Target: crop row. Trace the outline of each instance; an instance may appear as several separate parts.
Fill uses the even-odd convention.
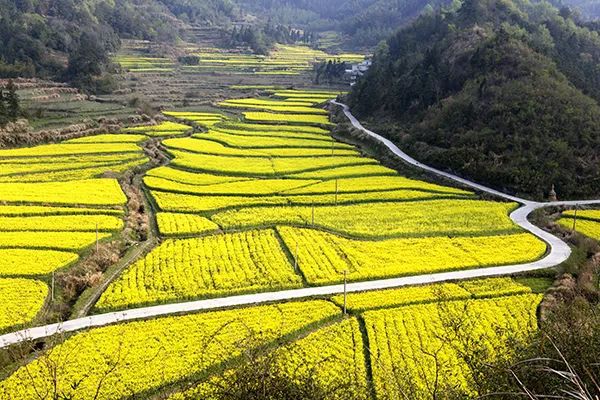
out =
[[[546,252],[545,243],[528,234],[523,234],[450,238],[445,236],[429,238],[409,239],[398,238],[379,241],[368,241],[348,239],[317,230],[286,227],[279,227],[279,231],[288,248],[293,249],[297,264],[308,282],[312,284],[329,284],[341,281],[346,270],[348,279],[352,281],[381,279],[406,275],[413,275],[507,264],[518,264],[536,260]]]
[[[47,357],[32,361],[26,366],[20,368],[7,379],[0,383],[0,398],[23,400],[37,398],[36,391],[44,393],[53,392],[53,381],[46,368],[51,363],[58,366],[58,389],[65,397],[83,399],[96,398],[100,400],[124,398],[134,394],[149,393],[162,387],[204,372],[208,369],[240,355],[244,338],[251,338],[268,342],[299,333],[313,325],[329,320],[338,313],[338,308],[329,302],[321,301],[312,301],[301,303],[293,303],[161,318],[99,328],[77,334],[56,347]],[[101,390],[96,397],[98,386]]]
[[[277,147],[257,149],[251,149],[228,146],[216,141],[206,139],[199,136],[191,138],[178,138],[165,140],[164,145],[172,149],[176,149],[194,153],[215,155],[249,157],[311,157],[330,156],[335,155],[336,157],[343,156],[358,156],[358,151],[348,148],[337,148],[332,150],[332,145],[328,148],[299,148]]]
[[[301,287],[302,282],[289,262],[273,230],[259,230],[232,234],[208,236],[203,238],[172,240],[167,240],[142,260],[130,267],[114,282],[110,285],[97,304],[99,310],[123,308],[144,304],[254,291]]]

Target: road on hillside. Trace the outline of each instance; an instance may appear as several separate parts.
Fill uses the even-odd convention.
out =
[[[543,207],[558,206],[576,206],[600,204],[600,200],[569,201],[540,203],[509,195],[443,171],[424,165],[406,154],[390,141],[362,126],[346,105],[335,101],[331,103],[341,107],[353,126],[385,145],[390,151],[407,163],[436,175],[458,182],[473,189],[521,204],[521,207],[510,214],[510,218],[519,226],[546,242],[549,250],[545,257],[540,260],[531,263],[474,269],[353,283],[347,285],[347,292],[357,292],[447,281],[508,275],[553,267],[562,263],[570,256],[571,250],[565,242],[529,222],[528,217],[532,212]],[[124,311],[108,313],[79,318],[55,324],[26,329],[0,336],[0,348],[29,340],[39,339],[62,333],[72,332],[92,327],[98,327],[116,323],[175,314],[220,309],[224,308],[306,298],[344,293],[344,285],[335,285],[234,296],[132,309]]]

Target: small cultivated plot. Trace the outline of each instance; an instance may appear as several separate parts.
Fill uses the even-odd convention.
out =
[[[12,158],[25,157],[50,157],[65,156],[120,153],[139,153],[140,149],[136,143],[104,143],[101,147],[96,143],[70,143],[50,144],[24,148],[4,149],[0,151],[0,159],[4,162],[10,162]]]
[[[278,103],[285,103],[279,105],[267,104],[263,105],[259,104],[241,104],[225,102],[218,103],[220,106],[233,108],[257,110],[270,112],[285,113],[306,114],[327,115],[328,111],[318,108],[311,107],[312,104],[308,103],[303,106],[298,106],[293,103],[284,104],[287,103],[282,101]]]
[[[305,157],[244,157],[198,154],[182,151],[170,150],[175,157],[171,165],[185,169],[229,175],[256,176],[287,175],[297,173],[344,166],[370,165],[377,164],[375,160],[364,157],[342,156],[322,156],[317,158]]]
[[[289,113],[282,114],[266,112],[244,112],[243,114],[246,121],[262,123],[300,124],[303,125],[332,126],[333,124],[329,120],[328,116],[323,115],[301,114],[287,114]]]
[[[165,213],[161,212],[157,214],[157,221],[160,234],[166,236],[173,236],[212,233],[216,232],[219,230],[218,226],[207,218],[198,215],[178,213]]]
[[[131,134],[101,134],[99,135],[89,136],[73,139],[68,140],[62,143],[95,143],[99,144],[114,143],[140,143],[148,139],[145,135]]]
[[[144,178],[144,182],[148,188],[163,191],[188,194],[219,195],[271,195],[276,194],[300,187],[313,184],[315,180],[276,179],[255,179],[243,181],[222,183],[211,185],[200,185],[188,184],[176,182],[166,179],[149,176]]]
[[[288,223],[295,225],[313,225],[313,213],[315,225],[324,212],[328,212],[329,208],[323,206],[344,205],[351,205],[362,203],[428,200],[439,199],[463,199],[475,196],[461,196],[417,190],[374,191],[362,193],[352,193],[312,195],[273,195],[269,196],[263,195],[244,196],[228,194],[224,195],[200,195],[201,189],[194,188],[195,194],[183,193],[155,190],[151,191],[152,196],[161,210],[177,212],[213,212],[233,208],[276,205],[282,206],[291,205],[300,205],[309,206],[296,213],[292,210],[281,209],[281,219],[276,219],[278,210],[272,209],[267,210],[262,221],[256,220],[256,224],[269,224],[274,221],[282,221],[283,224]],[[239,210],[240,214],[234,214],[250,222],[250,210],[245,211]],[[263,189],[259,186],[250,186],[250,190],[254,192]],[[230,216],[225,216],[221,218],[228,218],[228,225],[233,224]],[[261,183],[267,179],[254,181]]]
[[[208,236],[202,238],[167,240],[142,260],[133,265],[108,287],[95,307],[101,311],[128,308],[149,304],[207,297],[213,297],[247,292],[264,291],[302,287],[302,280],[294,270],[273,230],[255,230],[238,233]]]
[[[440,193],[464,195],[472,195],[472,192],[425,182],[407,178],[399,175],[394,176],[360,177],[355,178],[333,179],[302,187],[297,189],[289,190],[285,193],[290,195],[301,194],[318,194],[363,192],[389,190],[406,189],[428,191]]]
[[[18,248],[47,249],[81,251],[87,247],[95,243],[96,239],[102,240],[110,237],[111,233],[99,233],[97,236],[95,232],[44,232],[40,231],[36,232],[26,231],[28,232],[0,232],[0,248]]]
[[[498,278],[488,278],[459,281],[455,283],[442,283],[418,286],[410,286],[393,289],[379,290],[347,294],[346,303],[348,310],[359,312],[378,309],[395,308],[410,305],[431,303],[444,301],[465,300],[476,298],[487,298],[536,293],[542,293],[551,285],[552,281],[545,278],[513,278],[502,277]],[[342,307],[344,300],[343,295],[332,296],[332,301]]]
[[[70,168],[64,169],[52,169],[57,164],[49,164],[46,172],[35,172],[10,175],[0,176],[0,182],[39,182],[78,181],[94,179],[106,176],[112,176],[123,173],[145,164],[149,161],[147,157],[139,157],[134,160],[127,162],[121,162],[110,164],[100,164],[87,168],[80,168],[74,165]]]
[[[246,157],[311,157],[332,156],[332,152],[335,157],[347,156],[357,156],[360,154],[355,150],[350,148],[342,149],[336,149],[334,153],[330,148],[273,148],[251,149],[232,147],[222,144],[216,141],[205,139],[199,136],[191,138],[178,138],[165,140],[164,144],[167,148],[181,150],[194,153],[203,154],[231,156]]]
[[[60,215],[96,215],[101,214],[121,216],[125,214],[123,208],[114,209],[110,209],[75,207],[62,207],[40,206],[14,206],[0,205],[0,216],[37,216]]]
[[[236,229],[260,226],[287,225],[312,226],[312,214],[314,209],[314,226],[350,236],[368,238],[451,236],[464,236],[471,235],[488,236],[502,234],[522,233],[522,229],[515,225],[508,215],[517,204],[487,201],[443,199],[443,200],[368,203],[347,205],[310,207],[302,206],[259,207],[243,208],[224,211],[213,215],[211,219],[225,229]]]
[[[370,348],[370,357],[376,398],[402,398],[402,393],[411,393],[411,399],[432,399],[432,387],[451,387],[460,399],[476,397],[474,376],[459,353],[463,350],[460,343],[455,342],[451,325],[455,327],[459,324],[459,333],[489,351],[490,361],[506,352],[507,343],[514,340],[528,342],[537,329],[536,311],[543,295],[526,294],[497,298],[447,302],[409,306],[392,309],[369,311],[363,314]]]
[[[374,165],[344,166],[298,173],[287,175],[291,178],[306,179],[336,179],[371,176],[398,176],[398,172],[392,169],[384,167],[375,163]]]
[[[160,389],[215,370],[220,365],[239,356],[244,349],[243,343],[245,338],[252,339],[269,344],[299,335],[331,320],[339,313],[339,308],[328,301],[307,301],[253,307],[180,316],[171,316],[92,329],[73,335],[57,346],[45,356],[30,360],[28,364],[19,368],[0,384],[0,398],[15,400],[28,400],[37,398],[36,393],[47,393],[54,390],[51,375],[47,373],[47,365],[58,365],[60,373],[57,390],[67,398],[82,399],[119,399],[137,395],[144,398]],[[98,387],[102,388],[96,398]]]
[[[231,99],[223,101],[218,105],[243,105],[262,106],[295,107],[309,107],[313,105],[313,102],[304,102],[300,101],[296,102],[287,102],[279,100],[266,99],[254,98],[242,98],[240,99]]]
[[[221,114],[217,113],[200,112],[184,111],[166,111],[162,114],[185,121],[189,121],[205,127],[211,127],[227,119],[227,117]]]
[[[366,378],[366,367],[363,343],[359,324],[356,318],[348,318],[334,324],[327,325],[292,343],[284,345],[277,349],[274,355],[277,364],[283,375],[300,383],[303,379],[312,378],[318,384],[331,394],[339,394],[351,391],[355,398],[367,399],[368,388]],[[168,400],[213,400],[216,395],[216,388],[226,387],[228,374],[233,370],[228,370],[224,374],[212,376],[210,380],[188,390],[170,396]],[[332,400],[338,397],[331,395]]]
[[[68,232],[73,231],[87,231],[114,232],[122,229],[124,225],[123,220],[117,216],[103,215],[52,215],[48,216],[9,217],[0,216],[0,231],[6,232],[13,231],[64,231]]]
[[[79,258],[78,254],[62,251],[27,249],[11,249],[0,249],[0,276],[9,276],[22,275],[27,276],[44,275],[76,262]]]
[[[370,241],[344,238],[333,234],[312,229],[287,227],[279,227],[278,230],[288,248],[293,249],[296,262],[308,283],[318,285],[339,282],[343,279],[343,274],[347,270],[347,278],[352,281],[370,280],[409,275],[416,275],[501,265],[525,263],[539,259],[546,252],[546,244],[530,234],[523,234],[468,237],[453,237],[401,238],[376,241]],[[501,253],[497,249],[504,249]]]
[[[600,221],[582,219],[578,219],[575,225],[575,230],[580,233],[593,239],[600,240]],[[568,229],[573,229],[573,219],[569,218],[561,218],[558,222],[559,224]]]
[[[349,311],[360,312],[371,310],[394,308],[411,305],[431,303],[440,301],[463,300],[471,299],[471,293],[455,283],[441,283],[421,286],[412,286],[395,289],[391,289],[352,293],[347,294],[346,299],[346,306]],[[337,295],[332,297],[332,301],[340,306],[344,304],[344,295]]]
[[[332,138],[329,140],[321,140],[324,138],[319,138],[318,140],[302,138],[282,137],[264,136],[246,136],[234,135],[220,132],[216,130],[212,130],[205,134],[197,134],[193,135],[194,138],[218,142],[231,147],[236,147],[246,149],[263,149],[286,148],[303,148],[308,149],[312,148],[327,149],[328,153],[325,154],[336,155],[338,150],[351,150],[356,153],[355,147],[349,145],[337,142]]]
[[[237,177],[204,173],[190,172],[169,167],[170,166],[164,166],[150,170],[146,175],[146,177],[150,177],[161,178],[176,182],[198,186],[203,185],[213,185],[222,183],[235,182],[249,180],[252,178],[242,177]]]
[[[9,328],[15,328],[31,322],[42,308],[48,295],[48,288],[46,284],[40,281],[27,279],[15,278],[0,278],[0,298],[2,302],[2,306],[0,309],[0,332],[9,330]],[[4,398],[13,398],[10,396],[6,397],[0,396]]]
[[[562,213],[562,216],[566,218],[573,218],[577,217],[577,219],[584,219],[588,220],[599,221],[600,223],[600,210],[577,210],[577,212],[574,211],[576,210],[570,210]]]
[[[326,135],[327,140],[330,140],[329,135],[331,131],[320,127],[304,125],[292,125],[270,124],[259,124],[235,122],[224,122],[220,124],[217,129],[228,132],[232,130],[236,132],[236,133],[248,135],[259,134],[264,135],[266,131],[270,135],[278,135],[278,132],[292,133],[297,134],[305,134]]]
[[[179,123],[169,121],[165,121],[157,125],[142,126],[129,128],[125,128],[124,131],[129,132],[139,132],[147,136],[154,137],[167,136],[171,136],[180,135],[191,132],[193,128],[191,126]]]
[[[88,180],[61,182],[17,183],[0,183],[0,201],[18,203],[40,203],[62,205],[92,205],[103,206],[124,205],[127,199],[116,179],[91,179]]]

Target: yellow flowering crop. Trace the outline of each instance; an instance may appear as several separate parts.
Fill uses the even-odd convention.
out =
[[[217,225],[205,217],[193,214],[171,213],[165,213],[161,212],[156,214],[159,230],[162,235],[169,236],[200,234],[215,232],[220,228]]]
[[[156,177],[149,176],[144,178],[144,183],[152,189],[181,193],[215,195],[225,195],[240,194],[263,195],[276,194],[315,183],[318,181],[312,180],[280,179],[257,179],[234,182],[228,182],[209,185],[199,185],[175,182],[170,180]]]
[[[218,125],[218,129],[232,133],[234,132],[241,135],[248,135],[259,134],[264,135],[265,132],[269,132],[269,135],[277,136],[281,132],[289,134],[297,134],[329,135],[330,134],[329,130],[316,126],[298,125],[264,124],[245,123],[233,122],[225,122]]]
[[[0,232],[0,247],[14,247],[38,249],[75,250],[82,250],[95,242],[96,238],[95,232]],[[101,240],[112,236],[108,233],[99,233],[98,237]]]
[[[285,102],[280,100],[276,100],[255,98],[243,98],[239,99],[231,99],[223,101],[218,105],[246,105],[269,106],[278,106],[293,107],[297,106],[308,107],[312,106],[314,104],[311,102],[304,102],[300,101],[296,102]]]
[[[0,183],[0,201],[13,202],[47,203],[60,204],[99,205],[120,205],[125,204],[126,198],[122,191],[118,182],[114,179],[91,179],[89,180],[62,182],[22,183]]]
[[[433,184],[422,181],[407,178],[399,175],[391,176],[357,177],[353,178],[332,179],[315,184],[288,191],[287,194],[317,194],[336,193],[363,192],[387,190],[402,189],[412,189],[444,193],[466,195],[471,195],[474,193],[463,190],[441,185]]]
[[[224,195],[215,196],[165,192],[154,189],[151,193],[161,210],[179,212],[198,212],[215,211],[230,208],[277,205],[307,205],[311,207],[287,209],[282,208],[257,210],[262,214],[258,215],[250,210],[233,210],[233,214],[219,215],[218,218],[226,223],[229,228],[237,226],[242,227],[249,227],[268,224],[274,225],[278,224],[311,225],[312,212],[312,204],[315,208],[315,225],[318,225],[318,216],[330,210],[329,206],[335,204],[336,198],[335,194],[313,195],[296,195],[258,196]],[[345,205],[371,201],[377,202],[386,201],[429,200],[439,198],[451,198],[456,197],[451,195],[413,190],[397,190],[361,193],[342,193],[337,196],[337,205]],[[457,200],[464,196],[456,196]],[[255,191],[260,188],[255,186]],[[262,181],[253,181],[259,183]]]
[[[577,218],[580,219],[587,219],[591,220],[600,221],[600,210],[578,210],[577,213]],[[575,210],[569,210],[562,213],[564,217],[574,218],[575,214]]]
[[[33,320],[44,304],[48,293],[48,288],[46,284],[38,280],[17,278],[0,278],[0,298],[2,302],[2,306],[0,309],[0,331],[5,331],[27,323]]]
[[[277,123],[304,124],[309,125],[328,126],[332,125],[329,120],[328,116],[305,114],[283,114],[264,112],[244,112],[244,118],[248,121],[256,122]]]
[[[101,400],[125,398],[133,394],[155,391],[165,386],[183,380],[239,355],[243,347],[239,345],[246,337],[256,335],[266,341],[274,341],[284,336],[298,333],[314,325],[326,322],[339,314],[339,309],[330,302],[322,301],[309,301],[298,303],[290,303],[160,318],[98,328],[76,334],[55,348],[47,360],[33,360],[25,367],[20,368],[0,384],[0,398],[15,400],[30,400],[36,397],[35,388],[45,393],[51,389],[52,383],[44,362],[53,362],[59,365],[57,380],[60,392],[77,399],[93,399],[100,380],[105,379],[97,399]]]
[[[347,205],[315,207],[314,226],[354,236],[363,237],[382,238],[396,236],[408,236],[413,237],[455,235],[489,235],[522,232],[521,228],[514,224],[507,214],[514,208],[516,204],[474,200],[434,200],[425,202],[419,201],[395,202],[378,202]],[[285,207],[258,207],[229,210],[213,215],[212,220],[226,229],[273,225],[312,225],[312,207],[302,206],[287,206]]]
[[[316,148],[329,150],[327,155],[331,155],[333,150],[333,154],[336,155],[338,149],[356,151],[352,146],[334,141],[332,139],[328,140],[324,137],[319,137],[319,139],[307,138],[272,136],[268,136],[250,135],[238,135],[222,132],[217,130],[213,130],[205,134],[196,134],[192,136],[195,138],[215,141],[231,147],[237,147],[250,149],[254,150],[270,148],[297,148],[312,149]]]
[[[190,172],[173,168],[166,166],[161,167],[150,170],[146,175],[148,177],[153,177],[162,178],[181,183],[193,185],[212,185],[221,183],[242,181],[252,179],[247,177],[238,177],[194,172]]]
[[[546,244],[530,234],[524,234],[450,238],[445,236],[428,238],[402,238],[377,241],[369,241],[349,239],[312,229],[285,227],[278,227],[279,232],[289,249],[297,249],[296,257],[298,266],[310,284],[325,284],[342,281],[344,271],[348,271],[348,280],[382,279],[390,277],[421,274],[498,265],[529,262],[539,258],[546,252]]]
[[[30,216],[25,218],[21,217],[0,217],[0,230],[5,232],[10,231],[95,231],[95,230],[111,232],[121,230],[124,224],[122,219],[116,216],[100,215],[63,215],[59,216]]]
[[[192,239],[167,240],[154,250],[144,259],[139,261],[123,273],[120,278],[111,284],[97,304],[97,308],[101,310],[124,308],[153,303],[196,298],[246,292],[300,287],[302,283],[286,256],[273,230],[257,230],[237,233],[210,236]]]
[[[283,373],[292,379],[312,376],[317,383],[332,390],[338,389],[329,399],[335,400],[340,391],[351,390],[356,397],[367,399],[366,367],[361,333],[358,322],[355,318],[349,318],[321,328],[290,344],[282,346],[276,350],[277,361],[281,367]],[[209,383],[203,383],[187,391],[170,396],[168,400],[212,400],[214,395],[214,384],[224,384],[221,376],[214,376]],[[350,386],[339,389],[333,386],[341,383]]]
[[[201,154],[172,150],[171,152],[176,158],[172,161],[172,165],[193,170],[245,176],[264,176],[288,174],[296,173],[339,166],[349,166],[377,164],[375,160],[363,157],[340,156],[302,157],[269,158],[265,157],[242,157]]]
[[[325,169],[303,172],[287,175],[291,178],[316,179],[326,179],[345,178],[371,176],[397,176],[398,172],[394,170],[375,164],[373,165],[347,166],[337,167]]]
[[[443,283],[419,286],[412,286],[392,289],[352,293],[347,294],[346,305],[348,310],[356,311],[360,312],[369,310],[400,307],[410,305],[436,302],[442,300],[465,300],[471,298],[471,293],[455,283]],[[333,301],[341,307],[343,304],[343,295],[337,295],[332,297]]]
[[[78,143],[66,144],[50,144],[24,148],[6,149],[0,150],[0,158],[7,159],[13,157],[40,157],[53,156],[53,157],[66,155],[116,153],[132,153],[139,152],[140,148],[135,143],[106,143],[100,146],[94,143]]]
[[[329,112],[323,109],[310,107],[310,105],[298,106],[289,103],[283,102],[277,102],[282,104],[276,105],[249,104],[231,103],[226,101],[219,103],[219,105],[225,107],[258,110],[275,112],[280,113],[310,114],[325,115]]]
[[[26,249],[0,249],[0,275],[4,276],[9,275],[44,275],[61,268],[78,260],[79,256],[75,253],[61,251]]]
[[[89,215],[105,214],[108,215],[115,215],[119,216],[124,214],[124,210],[122,208],[108,209],[73,207],[28,206],[24,206],[20,205],[14,206],[0,205],[0,216],[35,216],[58,215],[82,215],[80,214]]]
[[[597,240],[600,240],[600,221],[580,219],[578,219],[576,223],[576,230],[584,235]],[[568,229],[573,229],[573,219],[569,218],[561,218],[558,223]]]
[[[370,346],[371,360],[375,389],[378,398],[401,398],[401,393],[411,393],[411,400],[431,399],[436,377],[441,387],[448,385],[463,392],[467,399],[473,395],[472,379],[465,364],[458,358],[456,348],[441,339],[444,331],[439,312],[445,312],[443,317],[464,320],[463,326],[476,344],[480,341],[493,356],[502,355],[506,338],[500,335],[504,332],[508,332],[520,339],[528,340],[530,334],[537,329],[536,310],[542,296],[530,294],[493,299],[471,300],[466,303],[462,301],[448,302],[443,309],[434,304],[416,305],[390,310],[371,311],[364,314]],[[437,354],[437,358],[426,354]],[[438,367],[436,376],[436,359]]]
[[[143,135],[131,134],[101,134],[99,135],[89,136],[68,140],[63,143],[124,143],[139,143],[147,140],[147,137]]]
[[[331,148],[303,148],[281,147],[254,149],[249,149],[226,146],[219,142],[202,138],[202,136],[198,136],[191,138],[178,138],[165,140],[164,145],[169,148],[196,153],[231,156],[236,156],[245,157],[249,156],[254,157],[308,157],[331,156],[332,152]],[[332,155],[339,156],[358,156],[359,154],[356,150],[349,148],[335,149]]]
[[[130,128],[123,129],[127,132],[139,132],[152,137],[165,136],[180,135],[189,132],[193,129],[191,126],[179,123],[169,121],[165,121],[157,125],[147,126],[141,126]]]

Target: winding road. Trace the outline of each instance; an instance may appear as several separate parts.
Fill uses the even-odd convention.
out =
[[[553,267],[567,260],[571,253],[569,246],[563,241],[529,222],[528,217],[534,210],[551,206],[576,206],[600,204],[600,200],[545,202],[536,202],[509,195],[423,164],[409,156],[387,139],[363,127],[351,113],[347,105],[332,100],[335,105],[342,107],[343,111],[354,127],[362,131],[385,146],[393,153],[407,163],[436,175],[452,180],[479,191],[521,204],[520,208],[511,213],[510,218],[518,225],[548,243],[549,251],[545,257],[540,260],[531,263],[474,269],[353,283],[347,284],[347,292],[353,292],[391,288],[410,285],[425,284],[446,281],[506,275]],[[25,341],[49,337],[56,334],[70,332],[122,322],[175,314],[218,309],[239,306],[338,294],[344,292],[344,284],[334,285],[235,296],[139,308],[122,311],[89,316],[70,320],[60,323],[26,329],[0,336],[0,348]]]

